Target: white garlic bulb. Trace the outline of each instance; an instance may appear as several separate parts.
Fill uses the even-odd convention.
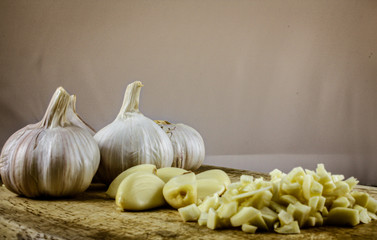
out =
[[[100,165],[98,169],[98,177],[106,184],[110,184],[112,180],[116,178],[120,173],[129,168],[141,164],[153,164],[158,168],[171,166],[173,159],[173,148],[168,136],[154,121],[144,116],[139,110],[139,101],[142,84],[140,81],[135,81],[127,86],[122,107],[118,115],[114,121],[96,133],[94,137],[100,147],[101,157]]]
[[[3,182],[8,189],[15,193],[28,197],[35,197],[50,196],[54,197],[67,196],[71,196],[86,190],[90,184],[99,164],[100,156],[99,149],[94,139],[88,131],[77,126],[70,121],[70,117],[67,116],[67,112],[72,105],[71,99],[68,93],[61,87],[56,90],[53,96],[42,120],[38,123],[29,125],[19,130],[10,137],[3,147],[0,158],[0,171]]]
[[[195,170],[199,168],[204,160],[205,156],[205,149],[204,142],[200,134],[196,130],[191,127],[181,123],[177,124],[173,124],[166,121],[156,120],[155,122],[159,124],[162,129],[166,132],[170,139],[172,143],[174,152],[174,157],[172,167],[176,167],[181,168],[188,170]]]

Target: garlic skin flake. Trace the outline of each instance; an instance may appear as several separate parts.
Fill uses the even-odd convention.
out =
[[[98,176],[104,183],[108,185],[122,172],[131,167],[142,164],[154,164],[157,168],[170,167],[173,161],[173,148],[168,136],[154,121],[144,116],[139,110],[139,101],[142,84],[140,81],[135,81],[127,86],[122,107],[116,119],[111,123],[96,133],[94,137],[99,146],[101,154],[101,159],[98,171]]]
[[[166,133],[169,137],[172,143],[174,152],[174,157],[172,167],[182,168],[188,170],[195,170],[199,168],[204,160],[205,156],[205,147],[203,139],[199,133],[196,130],[189,126],[181,123],[177,124],[173,124],[167,121],[155,120],[155,121]]]
[[[73,124],[67,114],[68,111],[75,111],[72,109],[67,109],[72,107],[70,95],[60,86],[55,92],[51,100],[43,119],[38,123],[29,125],[19,130],[10,137],[3,147],[0,158],[0,173],[5,186],[14,193],[28,197],[39,197],[48,196],[52,197],[71,196],[84,191],[88,188],[95,173],[98,167],[100,158],[98,146],[89,131]]]

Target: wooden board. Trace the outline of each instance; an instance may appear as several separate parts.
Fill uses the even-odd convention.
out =
[[[104,193],[105,189],[103,185],[92,185],[87,191],[73,198],[48,200],[37,200],[20,197],[10,192],[4,187],[0,187],[0,239],[132,239],[240,239],[369,239],[377,239],[377,220],[369,224],[361,224],[352,228],[328,227],[322,227],[303,229],[300,235],[284,235],[273,233],[267,233],[247,234],[238,229],[212,230],[193,222],[183,223],[177,211],[168,207],[144,212],[121,212],[117,210],[114,200],[107,199]],[[220,168],[227,172],[233,181],[238,181],[240,174],[248,174],[267,177],[267,175],[248,171],[224,168]],[[377,198],[377,187],[356,186],[358,190],[365,191]],[[210,166],[202,166],[198,172],[214,168]]]

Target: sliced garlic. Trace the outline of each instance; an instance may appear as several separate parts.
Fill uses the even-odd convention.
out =
[[[191,172],[185,173],[172,178],[166,183],[163,189],[163,196],[170,206],[177,209],[197,202],[197,185],[196,181],[195,174]]]
[[[344,226],[354,226],[360,223],[367,224],[377,219],[377,201],[366,192],[351,191],[358,181],[352,177],[344,181],[344,175],[333,175],[325,170],[323,164],[319,164],[316,171],[304,170],[300,167],[292,169],[287,175],[276,169],[270,173],[271,182],[259,177],[255,179],[251,176],[242,175],[239,181],[228,185],[225,192],[219,196],[218,192],[199,201],[198,209],[202,212],[197,222],[201,226],[205,225],[212,229],[235,227],[241,227],[243,231],[252,233],[258,230],[274,230],[278,233],[287,234],[293,234],[300,233],[300,227],[310,227],[321,226],[326,224]],[[200,189],[201,181],[213,184],[224,182],[221,172],[212,171],[197,174],[198,196],[200,196]]]
[[[188,172],[187,170],[181,168],[171,167],[164,167],[166,168],[161,168],[157,169],[157,173],[156,171],[157,176],[161,178],[165,183],[169,181],[170,179],[174,177],[182,174]]]
[[[115,199],[117,192],[118,188],[120,184],[125,178],[133,173],[138,172],[146,172],[150,173],[155,174],[157,170],[155,165],[151,164],[142,164],[130,168],[126,170],[120,174],[113,180],[108,189],[106,193],[107,196],[111,198]]]
[[[135,211],[144,210],[155,208],[164,205],[165,201],[162,192],[165,183],[159,178],[155,175],[151,173],[140,171],[142,172],[135,172],[123,179],[119,186],[116,196],[116,204],[120,209],[125,210],[131,210]]]

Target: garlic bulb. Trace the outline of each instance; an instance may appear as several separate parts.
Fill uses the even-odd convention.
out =
[[[95,141],[88,131],[77,126],[70,121],[70,117],[67,116],[67,112],[71,110],[72,104],[70,96],[64,89],[60,87],[56,91],[53,96],[42,120],[38,123],[29,125],[19,130],[10,137],[3,147],[0,158],[0,172],[4,183],[7,188],[13,192],[28,197],[53,196],[53,197],[64,196],[70,196],[85,191],[90,184],[99,164],[100,156],[99,149]]]
[[[122,107],[118,115],[114,121],[96,133],[94,137],[99,146],[101,154],[101,159],[98,171],[98,176],[105,184],[109,184],[122,172],[127,169],[136,165],[149,163],[154,165],[158,168],[171,166],[173,159],[173,148],[168,136],[154,121],[144,116],[139,110],[139,101],[142,84],[140,81],[135,81],[127,86]]]
[[[172,143],[174,151],[174,157],[172,166],[189,170],[195,170],[199,168],[204,160],[205,156],[205,149],[204,142],[200,134],[196,130],[191,127],[181,123],[179,124],[173,124],[166,121],[156,120],[155,122],[159,124],[162,129],[166,132],[170,139]]]

